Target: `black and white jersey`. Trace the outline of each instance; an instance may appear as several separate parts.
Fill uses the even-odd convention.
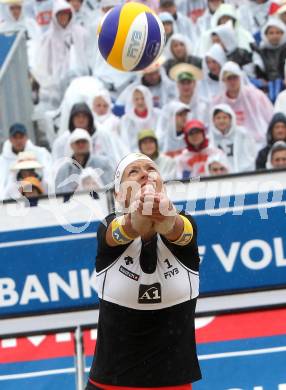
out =
[[[177,246],[158,234],[148,242],[143,242],[140,237],[125,245],[109,247],[105,239],[107,227],[116,216],[112,213],[98,229],[98,249],[96,261],[97,278],[96,282],[97,290],[100,300],[100,307],[96,353],[90,376],[96,382],[110,385],[142,387],[174,386],[193,382],[201,377],[196,351],[194,328],[194,317],[196,301],[199,291],[199,258],[196,238],[197,234],[195,222],[190,216],[186,215],[193,225],[194,235],[192,240],[187,246]]]
[[[101,271],[97,273],[96,283],[98,296],[102,299],[123,306],[139,310],[150,310],[152,304],[152,309],[160,309],[172,306],[189,300],[198,296],[199,288],[199,275],[198,271],[188,268],[183,263],[184,259],[180,259],[173,254],[161,237],[158,235],[153,238],[153,242],[143,244],[140,237],[134,240],[115,261]],[[144,269],[144,262],[148,262],[153,263],[153,269]]]

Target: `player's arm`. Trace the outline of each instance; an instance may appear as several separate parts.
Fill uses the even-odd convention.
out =
[[[107,244],[111,247],[121,245],[126,245],[139,236],[139,233],[132,227],[131,218],[131,214],[126,214],[112,220],[112,222],[110,223],[106,232],[106,240]]]
[[[155,201],[154,208],[153,219],[155,223],[154,228],[156,232],[162,235],[169,241],[176,245],[184,246],[190,243],[193,237],[193,227],[191,222],[186,216],[178,214],[174,206],[165,193],[161,193]]]

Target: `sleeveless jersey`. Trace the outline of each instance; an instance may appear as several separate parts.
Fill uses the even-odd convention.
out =
[[[107,245],[105,238],[107,227],[116,216],[112,214],[106,218],[106,223],[100,225],[98,232],[98,249],[96,261],[97,278],[96,282],[97,290],[100,300],[96,352],[90,374],[91,380],[98,383],[117,386],[150,387],[175,386],[187,384],[200,379],[201,375],[196,352],[194,321],[196,301],[199,290],[199,257],[196,239],[197,233],[196,225],[192,217],[186,215],[193,225],[194,235],[192,240],[187,246],[177,246],[158,234],[148,242],[143,242],[140,237],[125,245],[111,247]]]

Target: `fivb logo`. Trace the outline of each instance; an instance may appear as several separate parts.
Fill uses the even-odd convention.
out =
[[[161,303],[161,287],[160,283],[155,283],[151,285],[148,285],[140,284],[139,289],[138,303],[147,304]]]

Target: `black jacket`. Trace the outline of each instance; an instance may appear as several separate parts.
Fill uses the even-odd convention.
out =
[[[267,156],[272,146],[276,140],[273,139],[273,135],[272,132],[275,125],[276,124],[280,122],[284,123],[286,126],[286,116],[282,113],[276,113],[272,118],[271,122],[269,124],[267,132],[267,145],[262,149],[259,152],[256,159],[256,168],[257,170],[266,168]]]

